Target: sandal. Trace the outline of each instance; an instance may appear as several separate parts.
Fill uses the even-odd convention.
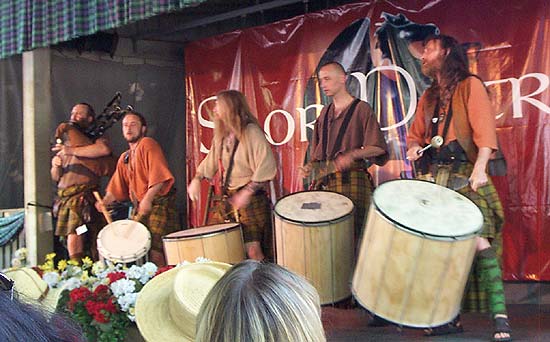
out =
[[[494,322],[494,327],[495,327],[492,341],[497,342],[503,342],[512,341],[511,332],[511,328],[507,317],[495,317]],[[498,334],[502,335],[504,334],[508,334],[508,336],[506,337],[496,337],[494,336]]]
[[[426,329],[424,331],[424,335],[429,337],[432,336],[438,336],[450,334],[462,333],[464,330],[462,325],[460,321],[460,316],[458,316],[450,322],[446,324],[432,328]]]

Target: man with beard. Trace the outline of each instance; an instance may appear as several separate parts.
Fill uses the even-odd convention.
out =
[[[477,253],[472,270],[468,291],[463,302],[465,309],[484,310],[488,307],[494,320],[495,326],[493,341],[511,341],[511,331],[507,317],[501,271],[495,247],[500,244],[500,231],[504,222],[503,209],[497,193],[487,173],[487,167],[491,154],[498,149],[497,142],[495,116],[487,91],[482,81],[468,71],[468,61],[463,49],[454,38],[444,35],[427,37],[422,58],[422,72],[434,81],[421,97],[417,107],[415,119],[409,131],[407,158],[414,161],[420,158],[437,178],[439,172],[450,172],[450,177],[469,178],[469,184],[457,190],[472,200],[480,209],[483,214],[484,222],[481,236],[477,237]],[[428,336],[463,331],[458,318],[451,323],[428,331]],[[443,136],[444,144],[442,148],[422,153],[420,149],[435,135]]]
[[[143,115],[134,111],[126,113],[122,121],[123,136],[129,145],[129,149],[120,156],[114,173],[107,187],[103,203],[107,206],[115,201],[131,200],[135,210],[134,220],[139,221],[149,228],[152,236],[151,249],[149,253],[150,260],[159,266],[165,265],[163,249],[162,236],[178,230],[178,218],[175,203],[176,192],[174,186],[174,179],[160,145],[153,139],[146,136],[147,124]],[[103,210],[98,203],[98,210]]]
[[[51,178],[58,183],[58,200],[54,211],[57,217],[56,235],[66,237],[69,257],[74,260],[80,260],[84,254],[85,246],[84,232],[76,231],[79,226],[86,225],[89,234],[90,251],[94,260],[97,256],[95,247],[96,235],[105,223],[102,216],[96,211],[93,205],[95,201],[92,192],[97,191],[100,177],[112,174],[115,162],[106,140],[102,138],[98,139],[94,142],[82,132],[93,123],[95,116],[93,108],[88,103],[78,103],[72,109],[69,123],[61,123],[56,130],[57,143],[52,149],[56,154],[51,161]]]
[[[240,222],[243,230],[243,236],[248,257],[255,260],[272,259],[272,231],[270,205],[266,190],[268,182],[275,178],[277,170],[276,163],[269,143],[257,120],[253,115],[244,95],[240,92],[235,90],[226,90],[217,94],[216,105],[214,109],[215,121],[214,136],[210,151],[204,160],[199,165],[195,176],[188,186],[188,196],[193,201],[198,200],[200,192],[200,180],[205,179],[211,180],[219,171],[221,175],[222,200],[220,200],[217,213],[210,223],[223,223],[226,219]]]

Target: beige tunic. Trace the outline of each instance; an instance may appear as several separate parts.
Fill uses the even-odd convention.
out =
[[[246,128],[235,153],[233,168],[230,177],[228,187],[229,190],[237,189],[245,185],[251,181],[256,182],[265,182],[274,179],[277,171],[275,159],[269,143],[260,127],[255,124],[249,124]],[[197,169],[197,176],[202,176],[208,178],[212,178],[218,172],[220,159],[221,157],[224,173],[228,170],[231,153],[233,149],[233,145],[222,144],[221,139],[215,139],[212,144],[211,149],[207,156],[199,165]]]

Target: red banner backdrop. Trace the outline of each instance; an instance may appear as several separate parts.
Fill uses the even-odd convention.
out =
[[[278,197],[302,189],[302,180],[298,179],[296,170],[307,158],[308,140],[315,119],[326,100],[319,90],[314,75],[322,60],[336,59],[350,72],[352,93],[373,104],[392,150],[392,161],[381,170],[374,170],[380,181],[410,172],[412,167],[403,161],[404,139],[417,100],[428,83],[419,73],[415,50],[416,42],[427,34],[440,31],[468,44],[472,69],[486,81],[495,106],[500,144],[508,162],[507,176],[493,178],[505,207],[507,221],[503,231],[504,249],[504,277],[508,280],[550,280],[550,77],[550,4],[545,0],[503,2],[496,0],[465,2],[450,0],[411,1],[400,1],[400,7],[387,2],[360,2],[263,26],[229,33],[188,44],[185,50],[187,97],[187,177],[193,177],[196,167],[210,147],[213,126],[210,116],[216,93],[227,88],[243,91],[262,124],[278,161],[279,170],[275,186]],[[206,197],[204,192],[200,207],[189,205],[189,226],[200,226]]]

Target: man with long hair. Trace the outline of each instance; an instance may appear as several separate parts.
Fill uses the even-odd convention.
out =
[[[146,136],[147,128],[147,123],[143,115],[134,111],[126,113],[122,121],[122,129],[123,135],[129,146],[129,150],[125,152],[120,156],[114,173],[107,187],[105,196],[103,200],[105,206],[117,201],[131,200],[134,205],[134,220],[142,222],[150,231],[152,238],[149,254],[150,260],[159,266],[165,265],[162,236],[178,230],[179,226],[177,211],[175,205],[176,191],[174,187],[174,177],[169,168],[168,164],[161,147],[154,139]],[[98,209],[102,210],[106,209],[97,204]]]
[[[511,341],[511,331],[508,321],[500,266],[496,252],[504,219],[503,209],[497,193],[487,173],[487,167],[491,154],[498,149],[497,141],[495,117],[487,91],[479,78],[469,72],[467,59],[464,50],[454,38],[447,36],[429,36],[425,41],[422,57],[422,72],[434,81],[422,96],[418,104],[415,119],[409,131],[407,158],[414,161],[422,157],[424,164],[424,171],[432,170],[433,176],[437,178],[437,173],[448,170],[450,177],[469,178],[469,184],[456,190],[474,201],[483,213],[484,221],[482,233],[477,239],[477,253],[469,283],[469,292],[465,295],[464,309],[485,311],[488,307],[494,319],[495,327],[493,341]],[[427,331],[428,336],[463,331],[458,317],[454,321],[444,326]],[[420,152],[422,146],[427,145],[435,134],[443,136],[444,146],[438,150],[432,149],[425,153]]]
[[[239,221],[242,227],[246,251],[249,258],[259,260],[272,257],[272,232],[270,206],[266,191],[268,182],[274,179],[277,171],[275,159],[270,146],[257,120],[253,115],[243,94],[235,90],[226,90],[217,94],[217,99],[214,111],[214,120],[215,124],[213,141],[209,153],[199,165],[195,176],[188,186],[188,196],[193,201],[198,200],[200,191],[200,180],[205,179],[211,180],[220,171],[221,186],[223,199],[217,213],[209,223],[220,223],[226,220]]]

